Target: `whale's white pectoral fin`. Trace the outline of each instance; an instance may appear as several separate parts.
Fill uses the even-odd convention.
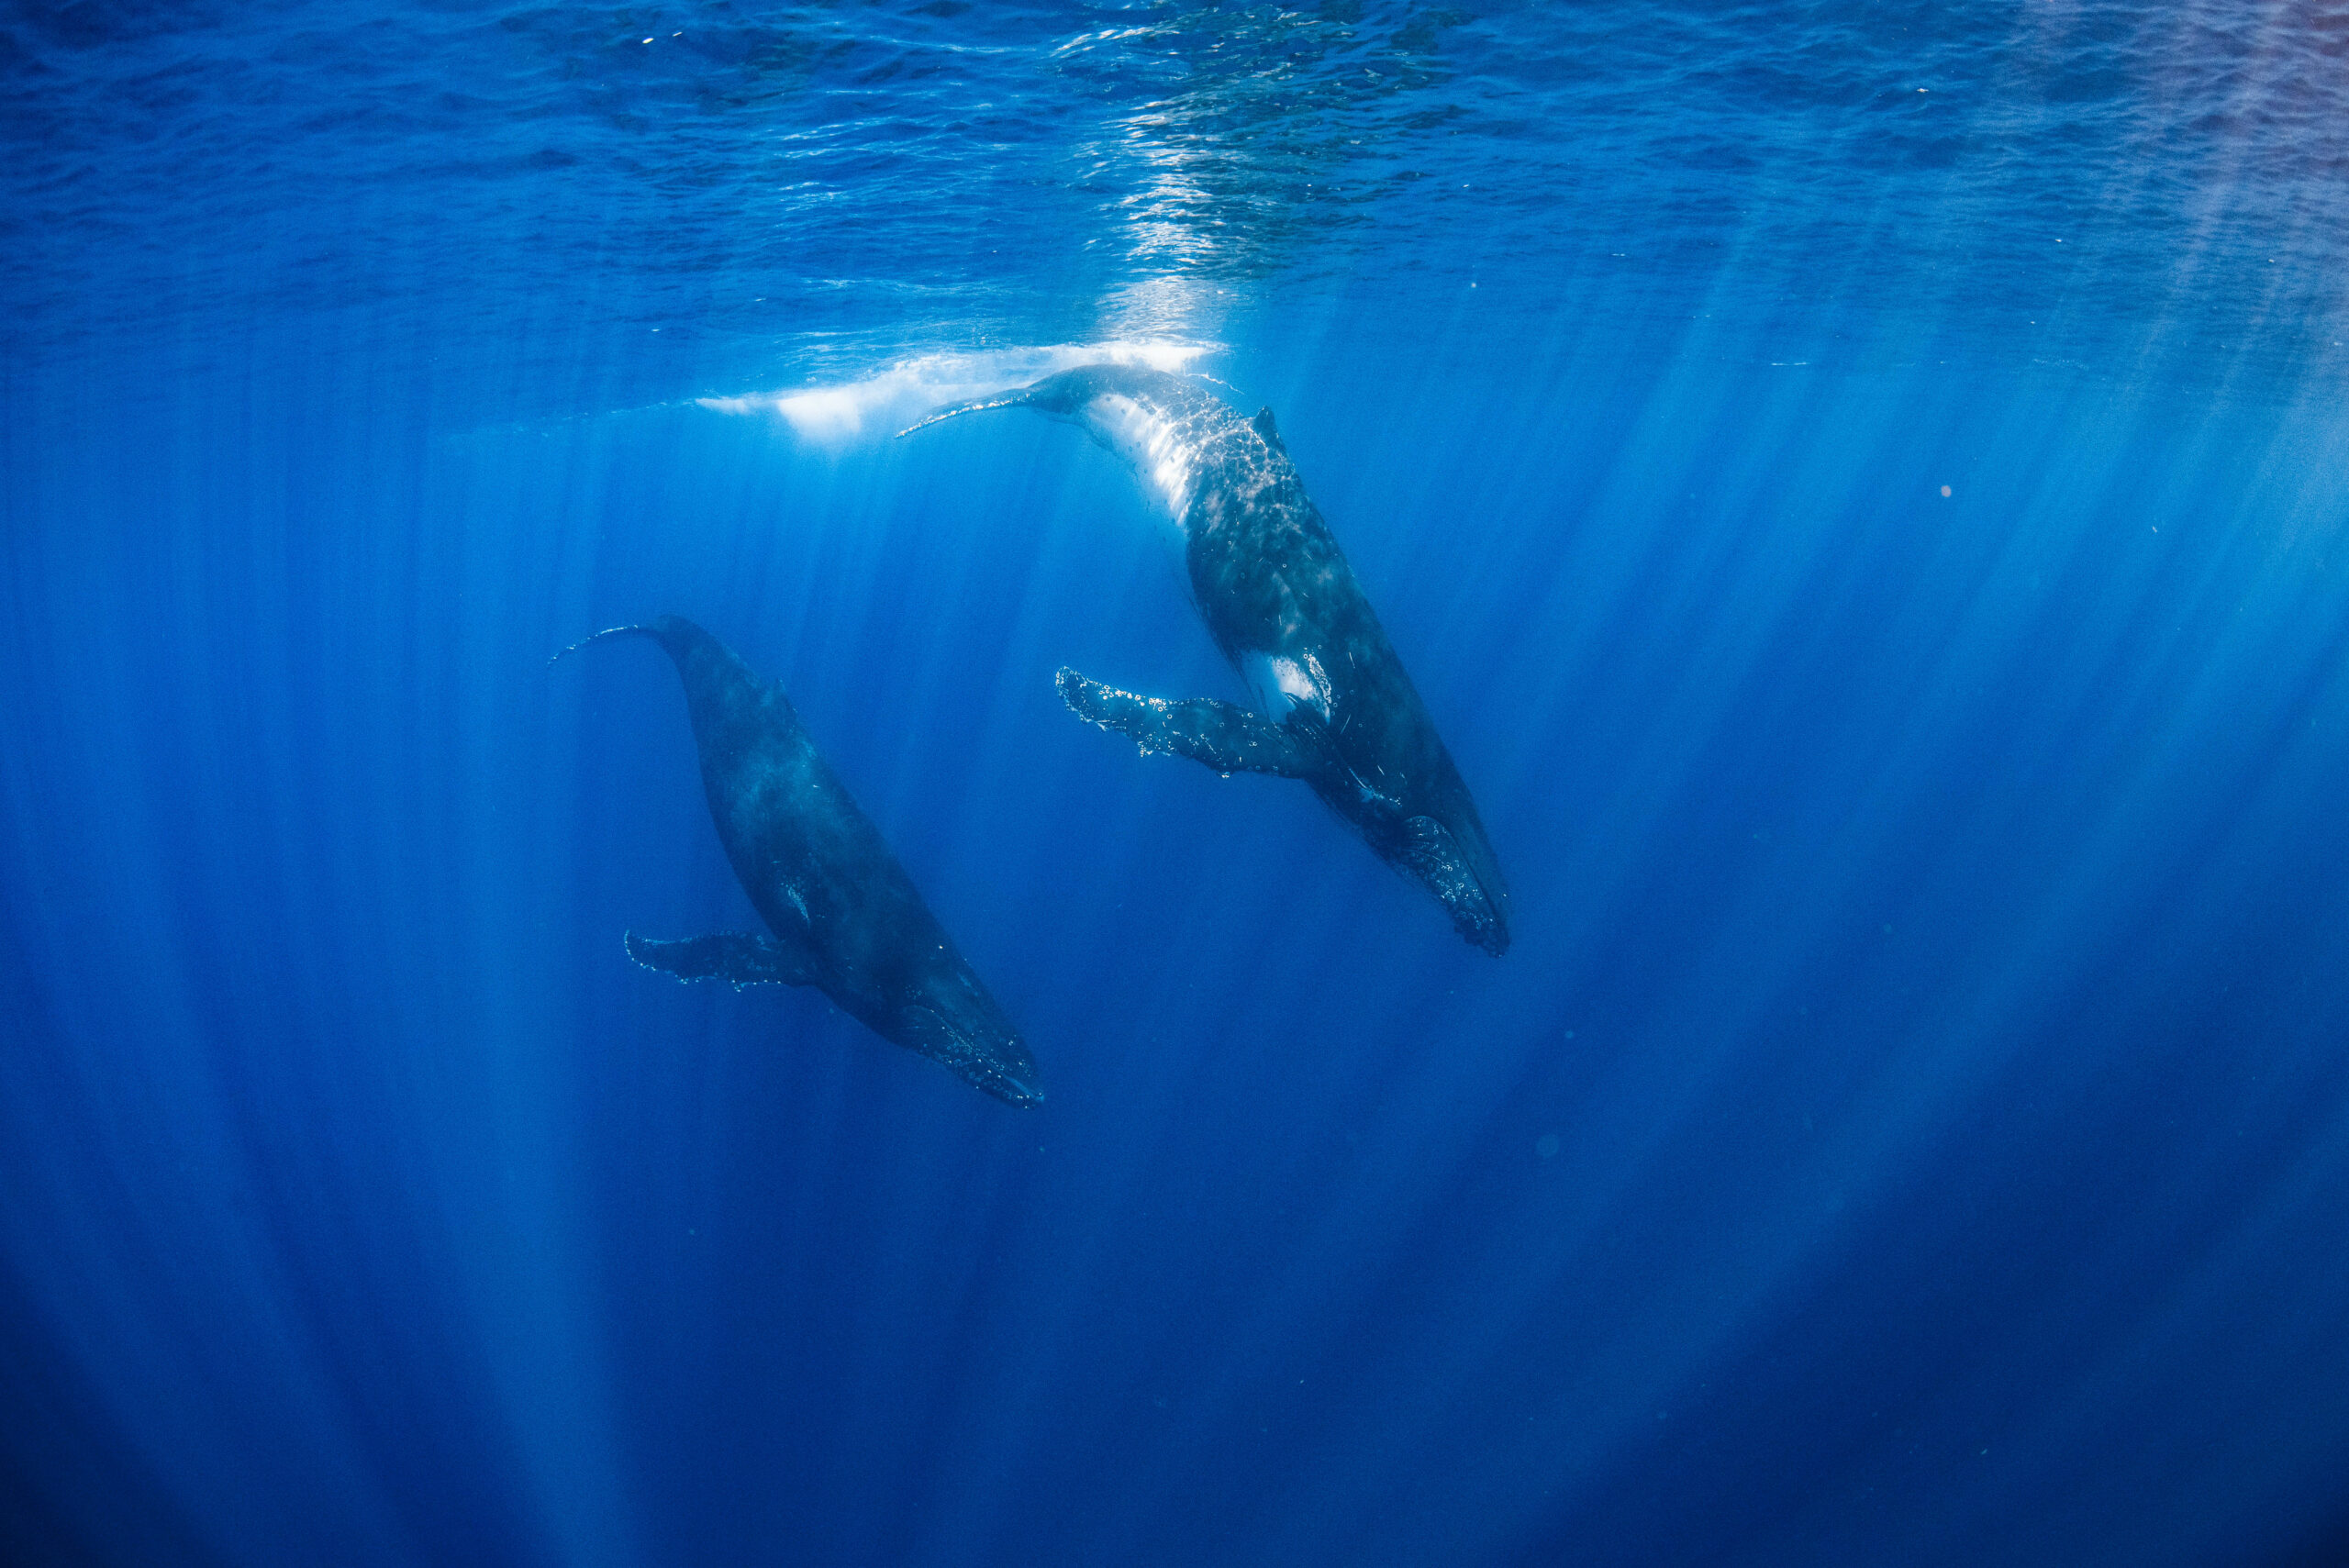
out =
[[[571,654],[587,647],[606,640],[629,636],[648,636],[658,639],[659,632],[648,626],[623,625],[609,628],[595,632],[561,650],[550,657],[547,663],[551,667]]]
[[[1018,388],[936,408],[896,434],[901,439],[937,423],[963,415],[1023,405],[1030,400],[1030,388]]]
[[[1188,757],[1222,773],[1254,772],[1306,780],[1325,772],[1330,762],[1317,728],[1293,723],[1278,724],[1240,706],[1210,698],[1166,699],[1143,696],[1102,685],[1064,666],[1054,678],[1061,696],[1078,717],[1133,740],[1145,751]]]
[[[673,940],[646,940],[630,931],[623,938],[629,956],[640,965],[667,973],[685,982],[713,978],[725,979],[738,987],[756,984],[812,984],[817,981],[813,952],[804,942],[786,943],[751,933],[731,932]]]

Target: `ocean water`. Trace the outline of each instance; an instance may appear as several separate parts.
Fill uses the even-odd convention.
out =
[[[16,3],[0,13],[0,1560],[12,1564],[1742,1564],[2309,1565],[2349,1562],[2349,22],[2268,0],[1237,6]],[[1009,410],[892,438],[931,404],[1116,354],[1187,367],[1278,425],[1474,792],[1514,892],[1514,946],[1488,959],[1297,784],[1140,756],[1061,706],[1060,665],[1143,693],[1239,698],[1141,488],[1077,430]],[[751,926],[705,807],[674,673],[641,644],[547,659],[596,627],[685,613],[774,676],[1035,1051],[1048,1102],[1019,1111],[873,1036],[812,991],[680,986],[629,963],[619,939]]]

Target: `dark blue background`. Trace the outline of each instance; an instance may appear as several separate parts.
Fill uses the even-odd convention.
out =
[[[2348,606],[2329,206],[2332,36],[2285,13],[1613,9],[1495,15],[693,10],[356,13],[311,5],[175,17],[74,6],[12,17],[7,352],[0,385],[0,1538],[26,1563],[2329,1563],[2349,1539]],[[1235,695],[1134,484],[1075,432],[1011,414],[836,443],[693,400],[853,379],[911,354],[1152,334],[1197,340],[1245,407],[1267,402],[1476,793],[1515,889],[1516,947],[1488,961],[1296,786],[1141,758],[1060,707],[1060,663],[1136,690]],[[776,679],[1034,1047],[1051,1101],[1018,1114],[867,1035],[813,994],[681,988],[627,962],[618,940],[748,923],[706,817],[674,675],[640,647],[546,658],[596,626],[670,609],[696,617]],[[1938,155],[1884,130],[1899,64],[1968,99]],[[1351,129],[1419,178],[1318,199]],[[722,38],[673,71],[625,51],[669,28]],[[1404,82],[1364,96],[1358,55]]]

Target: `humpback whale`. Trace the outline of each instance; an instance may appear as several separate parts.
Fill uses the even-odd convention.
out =
[[[1015,1106],[1041,1103],[1035,1064],[1018,1034],[924,902],[876,828],[815,748],[779,684],[763,681],[730,650],[691,620],[664,615],[645,625],[608,628],[566,651],[620,637],[650,637],[670,655],[683,684],[707,800],[726,856],[772,935],[735,931],[670,941],[625,936],[626,950],[637,962],[688,981],[718,977],[734,983],[813,985],[885,1040],[937,1061],[972,1084]]]
[[[1252,692],[1253,709],[1211,698],[1162,699],[1110,688],[1064,667],[1055,676],[1060,695],[1078,716],[1156,751],[1189,757],[1222,773],[1258,772],[1302,780],[1385,861],[1420,881],[1442,905],[1464,939],[1497,957],[1508,946],[1508,891],[1472,797],[1321,514],[1305,492],[1267,408],[1247,418],[1194,380],[1136,365],[1104,363],[1076,368],[1016,389],[939,408],[900,434],[984,409],[1021,406],[1080,427],[1130,465],[1181,531],[1190,587],[1209,633]]]

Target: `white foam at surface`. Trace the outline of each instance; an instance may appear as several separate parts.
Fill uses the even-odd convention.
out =
[[[938,406],[1020,386],[1068,369],[1104,362],[1145,364],[1163,371],[1180,371],[1214,346],[1154,340],[1115,340],[1087,344],[1065,344],[925,355],[903,361],[874,375],[854,382],[783,392],[698,399],[702,406],[729,414],[779,416],[804,439],[834,446],[890,434]]]

